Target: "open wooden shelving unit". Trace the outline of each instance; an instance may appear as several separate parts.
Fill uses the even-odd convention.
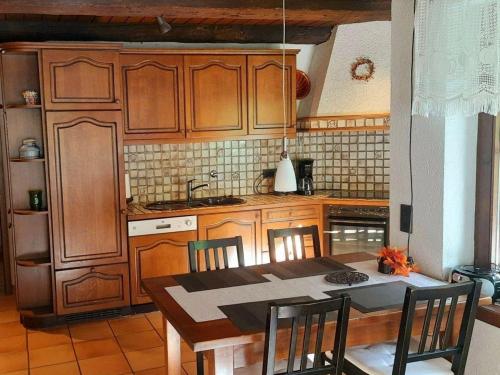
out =
[[[46,134],[44,121],[43,104],[29,105],[25,104],[21,92],[28,88],[43,93],[40,77],[40,52],[36,49],[24,49],[22,50],[3,50],[0,56],[1,82],[1,117],[0,124],[3,171],[3,189],[5,196],[5,204],[2,208],[2,216],[7,218],[6,226],[11,257],[11,270],[13,271],[16,288],[17,306],[21,313],[21,320],[26,318],[34,321],[38,318],[45,318],[54,314],[53,269],[50,234],[51,219],[50,213],[46,208],[39,211],[29,209],[29,190],[43,190],[43,207],[49,207],[47,176],[45,157]],[[43,153],[39,159],[20,159],[18,150],[25,138],[34,138]]]

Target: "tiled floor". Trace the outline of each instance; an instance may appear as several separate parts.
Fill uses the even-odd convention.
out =
[[[125,374],[148,375],[164,374],[164,361],[161,314],[157,312],[142,314],[107,320],[56,327],[46,330],[27,330],[20,324],[13,297],[0,295],[0,375],[114,375]],[[182,342],[182,359],[185,375],[195,374],[195,355],[186,344]]]

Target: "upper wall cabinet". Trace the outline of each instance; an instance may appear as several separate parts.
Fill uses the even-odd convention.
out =
[[[44,87],[45,106],[47,110],[63,110],[86,109],[90,110],[109,109],[121,109],[120,96],[121,90],[119,72],[119,52],[100,50],[43,50],[42,56]]]
[[[247,96],[246,73],[246,55],[185,55],[185,61],[186,125],[188,138],[219,137],[243,135],[247,134]]]
[[[56,269],[107,264],[127,261],[126,226],[126,206],[123,182],[123,146],[121,141],[122,127],[121,113],[117,111],[105,111],[95,112],[76,111],[72,112],[47,112],[47,135],[49,159],[49,170],[53,231],[53,247]]]
[[[137,139],[185,138],[184,106],[183,55],[122,54],[120,58],[123,86],[125,139]]]
[[[248,107],[249,127],[249,134],[281,134],[283,130],[284,113],[283,106],[283,81],[282,56],[278,55],[250,55],[248,58],[248,87],[249,103]],[[285,83],[286,111],[287,125],[290,134],[295,132],[296,116],[296,78],[295,55],[287,55],[285,59]]]

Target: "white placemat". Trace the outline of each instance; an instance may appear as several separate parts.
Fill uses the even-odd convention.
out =
[[[186,312],[197,322],[201,322],[227,318],[226,315],[217,307],[219,306],[304,296],[309,296],[316,300],[330,298],[324,291],[350,288],[345,285],[336,285],[329,283],[324,280],[325,275],[320,275],[286,280],[282,280],[271,274],[262,275],[272,282],[208,290],[189,293],[181,285],[164,288]],[[416,273],[411,273],[409,277],[380,274],[377,270],[377,264],[375,260],[366,261],[346,264],[360,272],[366,273],[369,277],[369,281],[351,286],[351,287],[401,281],[420,287],[444,285],[444,282]]]

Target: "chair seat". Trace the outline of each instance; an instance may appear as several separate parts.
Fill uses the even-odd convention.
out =
[[[372,345],[359,346],[346,349],[345,357],[345,361],[350,363],[369,375],[392,375],[396,349],[396,343],[391,342]],[[438,358],[429,360],[408,363],[406,369],[406,375],[453,375],[451,368],[451,363],[442,358]],[[349,365],[345,362],[344,366]]]
[[[261,362],[250,366],[234,369],[234,375],[262,375],[262,371],[263,363]],[[285,371],[287,367],[287,360],[278,361],[275,366],[275,371]],[[307,368],[312,368],[314,359],[314,354],[309,354],[307,362]],[[300,366],[300,358],[296,358],[294,365],[294,368],[298,369]]]

